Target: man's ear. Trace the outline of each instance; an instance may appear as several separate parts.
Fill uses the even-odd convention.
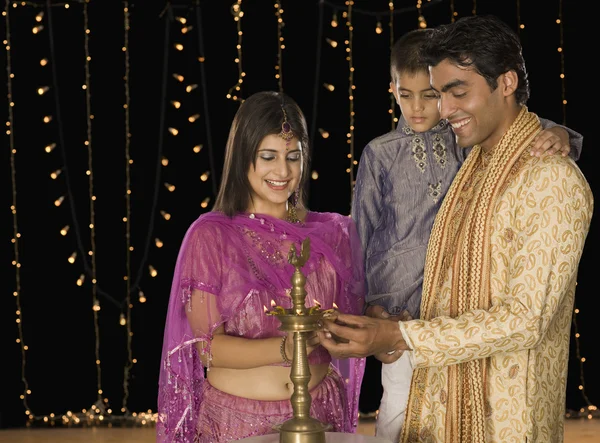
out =
[[[500,86],[502,90],[504,96],[509,96],[513,94],[516,90],[518,86],[518,78],[517,74],[514,70],[510,70],[503,74],[502,75]]]

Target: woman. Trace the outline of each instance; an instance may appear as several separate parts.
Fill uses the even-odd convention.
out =
[[[173,280],[165,329],[159,382],[157,438],[158,442],[223,442],[276,432],[273,427],[293,417],[290,399],[294,387],[290,379],[290,360],[293,354],[293,340],[284,332],[278,330],[280,323],[276,317],[266,315],[263,309],[273,302],[285,308],[291,307],[291,278],[294,268],[286,259],[292,243],[299,251],[302,240],[310,238],[310,258],[301,270],[306,276],[307,306],[315,300],[325,309],[335,305],[343,312],[361,314],[364,301],[364,277],[360,244],[352,219],[338,214],[310,212],[303,204],[303,190],[308,176],[308,138],[305,118],[295,102],[280,92],[259,92],[244,101],[235,116],[228,139],[221,186],[213,211],[202,215],[189,228],[180,248]],[[334,432],[355,432],[358,418],[358,396],[364,370],[364,359],[333,360],[314,335],[307,340],[311,378],[308,387],[312,397],[311,416],[332,426]]]

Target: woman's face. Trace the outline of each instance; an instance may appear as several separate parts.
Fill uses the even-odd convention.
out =
[[[276,134],[265,136],[258,147],[255,165],[250,165],[248,172],[248,180],[250,184],[252,200],[248,212],[267,214],[283,219],[287,213],[287,201],[291,194],[298,188],[303,172],[303,158],[302,145],[299,140],[295,137],[287,141]]]

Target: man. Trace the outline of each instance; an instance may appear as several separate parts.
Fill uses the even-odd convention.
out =
[[[390,61],[391,87],[401,113],[397,128],[370,141],[361,154],[352,206],[352,218],[356,224],[363,248],[367,288],[365,313],[373,318],[397,315],[396,320],[407,320],[419,317],[426,250],[435,217],[454,177],[471,149],[458,146],[453,130],[445,119],[441,119],[438,107],[438,94],[431,89],[428,65],[421,60],[420,49],[434,30],[418,28],[405,33],[392,47]],[[405,354],[395,362],[382,365],[381,380],[383,391],[377,415],[376,435],[397,442],[402,428],[412,375],[412,369],[409,355]],[[574,159],[578,159],[583,137],[569,129],[541,119],[542,127],[549,129],[540,131],[531,145],[532,154],[540,156],[544,152],[567,155],[570,151]],[[569,141],[574,149],[570,150]]]
[[[422,51],[430,69],[431,86],[439,95],[440,116],[451,124],[460,147],[475,146],[450,187],[436,218],[427,250],[420,319],[403,322],[341,314],[327,320],[319,334],[322,345],[338,358],[376,355],[384,362],[394,362],[402,351],[408,351],[414,369],[402,437],[402,442],[562,442],[571,315],[578,266],[592,216],[593,198],[588,184],[573,160],[560,156],[531,156],[528,147],[541,129],[538,117],[527,110],[528,81],[518,36],[496,17],[473,16],[436,29]]]

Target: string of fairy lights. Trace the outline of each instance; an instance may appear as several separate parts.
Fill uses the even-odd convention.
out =
[[[96,244],[95,217],[95,205],[96,197],[94,191],[93,156],[92,131],[92,122],[94,118],[91,107],[91,80],[90,63],[91,61],[89,41],[91,32],[89,25],[89,1],[87,0],[83,4],[83,20],[85,63],[85,83],[82,87],[85,92],[87,140],[83,143],[87,147],[88,155],[88,168],[85,173],[88,177],[88,183],[90,218],[89,228],[90,230],[90,249],[88,254],[91,258],[91,264],[92,274],[91,276],[95,341],[96,370],[97,374],[97,408],[104,407],[102,396],[103,392],[102,385],[100,350],[99,312],[101,308],[97,290]]]
[[[168,3],[159,17],[167,16],[165,31],[165,48],[163,59],[164,80],[168,73],[170,47],[174,48],[177,54],[185,54],[186,49],[192,44],[187,38],[195,28],[184,14],[174,16],[175,10],[184,10],[189,11],[191,7],[180,7]],[[171,94],[176,94],[168,102],[177,113],[181,113],[185,109],[190,108],[185,104],[189,102],[196,103],[195,98],[191,95],[199,90],[199,84],[186,81],[186,79],[195,78],[194,74],[174,72],[169,75],[174,78],[179,86]],[[196,2],[194,8],[198,31],[196,32],[198,53],[194,58],[199,62],[203,93],[206,97],[207,91],[205,81],[204,64],[206,60],[204,53],[201,31],[201,18],[199,2]],[[209,146],[209,160],[210,168],[204,171],[199,177],[201,182],[207,182],[212,176],[212,194],[216,196],[216,181],[211,172],[214,167],[210,138],[210,122],[207,101],[203,99],[204,105],[204,115],[206,135]],[[182,121],[178,120],[166,129],[173,138],[178,137],[182,131],[190,131],[187,127],[180,126]],[[160,166],[166,169],[170,163],[168,157],[162,153],[162,131],[159,138],[161,141],[159,150],[161,157]],[[199,123],[201,115],[194,110],[185,120],[192,125]],[[167,222],[171,221],[172,215],[167,209],[160,209],[159,214]],[[203,151],[204,144],[195,142],[192,148],[193,154],[198,154]],[[169,193],[175,192],[177,188],[175,184],[166,181],[162,183]],[[203,209],[207,209],[211,201],[211,196],[205,196],[199,205]],[[171,29],[171,23],[175,23],[180,27],[174,33],[174,44],[170,44],[172,34]],[[150,263],[148,269],[151,277],[156,277],[159,271]],[[163,102],[167,102],[168,88],[167,83],[163,81]],[[163,247],[165,243],[157,236],[154,240],[154,245],[159,249]],[[238,53],[241,57],[241,29],[238,26],[240,42]],[[165,110],[161,109],[161,122],[165,121]],[[189,100],[183,100],[181,91],[185,91]],[[239,17],[244,16],[240,9],[236,9],[239,13]],[[161,174],[157,171],[157,179]],[[193,137],[189,135],[186,140]]]
[[[388,4],[390,13],[389,14],[389,40],[390,52],[395,42],[394,27],[394,10],[395,6],[394,4],[394,0],[390,0]],[[389,91],[390,99],[390,107],[389,111],[391,118],[391,130],[395,129],[398,119],[396,116],[396,102],[391,85]]]
[[[96,338],[96,354],[98,402],[91,407],[89,412],[84,409],[81,414],[74,414],[70,411],[61,418],[63,422],[77,422],[104,419],[104,412],[110,414],[110,410],[106,411],[103,404],[108,402],[107,398],[102,400],[101,373],[99,354],[99,333],[97,313],[100,309],[97,293],[95,257],[95,213],[94,208],[95,196],[93,192],[93,170],[91,160],[92,139],[91,134],[91,122],[94,117],[91,112],[90,71],[89,34],[87,1],[71,3],[83,3],[85,63],[85,83],[82,87],[86,93],[87,139],[84,143],[88,148],[88,169],[86,173],[89,178],[90,214],[91,248],[88,254],[92,259],[93,309],[94,313]],[[6,32],[5,44],[7,55],[7,60],[9,117],[7,123],[7,130],[11,155],[11,169],[13,200],[12,208],[14,233],[12,241],[14,245],[15,287],[14,296],[16,297],[18,334],[17,343],[21,344],[22,381],[24,386],[24,391],[21,397],[29,420],[28,424],[37,421],[53,423],[57,417],[53,413],[46,416],[36,416],[31,412],[26,399],[31,393],[28,382],[25,376],[26,356],[29,346],[25,344],[23,337],[23,327],[21,303],[21,294],[19,248],[18,240],[21,236],[19,232],[16,205],[17,198],[15,158],[16,152],[13,131],[11,130],[14,126],[12,81],[14,77],[12,70],[10,36],[10,10],[11,2],[7,1],[3,13],[5,18]],[[37,23],[32,29],[32,34],[39,34],[44,28],[42,22],[44,15],[44,11],[40,11],[35,18]],[[23,6],[41,7],[29,2],[12,3],[12,7]],[[60,196],[53,204],[59,208],[65,200],[65,196]],[[57,143],[49,143],[44,150],[49,153],[55,149]],[[77,252],[72,252],[67,261],[72,264],[76,262]],[[52,179],[56,179],[61,173],[63,169],[57,169],[50,174]],[[37,91],[41,97],[51,88],[44,86]],[[85,274],[81,274],[77,281],[77,286],[82,286],[85,279]],[[53,115],[46,115],[43,119],[44,124],[53,121]],[[65,225],[61,230],[61,235],[66,236],[69,231],[69,225]],[[42,67],[49,65],[48,59],[44,58],[39,62]],[[69,9],[70,3],[60,3],[51,6],[60,6]]]
[[[201,90],[203,94],[205,138],[208,143],[209,168],[198,177],[203,184],[211,179],[212,189],[212,196],[217,194],[217,185],[214,176],[211,172],[214,168],[210,129],[209,110],[206,98],[207,93],[204,66],[206,60],[203,43],[201,17],[199,2],[194,5],[197,33],[197,55],[190,57],[186,49],[193,45],[188,38],[195,27],[185,15],[193,8],[168,4],[163,11],[160,16],[167,16],[165,32],[165,51],[163,60],[164,78],[168,77],[169,57],[169,48],[173,47],[177,54],[189,59],[196,59],[199,63],[201,85],[185,80],[198,77],[193,73],[187,72],[171,73],[169,77],[175,78],[177,86],[169,91],[166,82],[163,86],[163,102],[168,102],[175,111],[175,119],[168,128],[169,135],[176,137],[185,132],[184,143],[188,140],[197,138],[193,128],[200,120],[201,114],[195,110],[188,111],[190,107],[200,102],[192,95]],[[200,201],[200,207],[204,210],[208,208],[211,201],[211,195],[207,195]],[[165,170],[170,163],[169,159],[163,154],[162,146],[159,150],[161,157],[161,165]],[[195,155],[203,152],[204,144],[196,142],[191,149]],[[160,209],[160,215],[166,222],[170,221],[173,215],[165,209]],[[183,112],[188,112],[186,120],[191,126],[181,126],[182,122],[178,117]],[[171,193],[177,189],[175,184],[165,181],[163,186]],[[159,271],[152,265],[148,265],[151,277],[156,277]],[[157,236],[154,241],[156,248],[162,248],[164,244]],[[165,120],[164,111],[161,111],[161,122]],[[171,33],[171,23],[178,27]],[[243,14],[240,9],[236,9],[240,18]],[[241,39],[238,53],[241,57]],[[237,37],[241,38],[241,28],[237,27],[240,32]],[[174,15],[176,11],[184,11],[180,14]],[[169,43],[174,35],[174,44]],[[187,67],[194,67],[188,63]]]
[[[72,4],[80,4],[82,8],[85,64],[84,69],[85,81],[82,87],[85,93],[86,119],[86,139],[83,144],[87,147],[88,159],[87,170],[90,207],[90,220],[89,225],[91,246],[87,254],[90,258],[91,267],[82,259],[85,270],[77,280],[77,286],[83,286],[86,274],[91,275],[92,291],[92,308],[94,316],[97,386],[97,400],[89,409],[83,409],[80,413],[69,411],[62,415],[52,413],[45,415],[35,415],[29,406],[26,398],[32,393],[25,375],[26,354],[30,347],[23,342],[23,319],[21,305],[21,288],[19,250],[18,240],[21,236],[18,227],[16,213],[16,181],[12,184],[13,200],[11,207],[13,213],[15,256],[14,263],[17,270],[15,278],[15,289],[14,294],[16,298],[18,333],[17,343],[21,343],[23,393],[21,397],[28,420],[28,426],[38,423],[61,423],[66,425],[112,423],[116,421],[123,422],[123,417],[112,420],[107,398],[102,398],[102,376],[101,372],[98,312],[100,311],[100,301],[98,295],[102,295],[115,304],[120,304],[99,288],[96,277],[95,206],[94,180],[92,158],[92,122],[94,118],[91,105],[91,75],[90,34],[88,6],[90,0],[75,0],[70,2],[46,4],[46,14],[43,10],[35,15],[36,24],[32,29],[33,35],[40,35],[44,29],[44,20],[48,20],[47,27],[50,34],[50,43],[52,59],[42,58],[39,63],[41,67],[52,66],[55,81],[56,115],[48,114],[42,119],[45,124],[56,121],[62,133],[62,126],[55,70],[52,33],[51,8],[61,7],[68,10]],[[14,105],[12,80],[14,76],[10,54],[10,28],[9,9],[21,6],[40,8],[45,6],[30,2],[14,2],[6,1],[4,13],[6,28],[7,67],[8,77],[9,116],[7,124],[12,157],[11,168],[12,176],[16,177],[14,158],[16,152],[12,128],[14,119],[12,111]],[[140,424],[151,424],[156,418],[149,412],[129,414],[125,419]],[[123,411],[125,412],[128,395],[128,368],[126,368],[124,387]],[[49,176],[55,180],[62,173],[67,174],[66,166],[53,171]],[[126,120],[129,120],[128,109],[129,99],[127,71],[126,76]],[[49,155],[57,146],[57,142],[47,143],[44,149]],[[64,194],[54,201],[54,207],[60,207],[67,199]],[[42,86],[37,89],[38,95],[43,96],[52,88],[48,86]],[[75,264],[78,255],[76,250],[68,258],[69,264]],[[71,230],[68,224],[59,230],[62,236],[66,236]],[[131,358],[131,342],[128,342],[129,363],[136,361]],[[119,322],[123,324],[130,324],[122,313]],[[75,211],[72,210],[76,231],[78,233]],[[60,135],[60,144],[64,152],[64,141]],[[82,243],[77,233],[78,245],[82,250]],[[140,301],[144,302],[142,293],[140,290]],[[70,188],[66,195],[73,196]],[[124,12],[128,12],[128,6],[124,5]],[[129,126],[127,122],[126,131],[129,135]],[[128,17],[126,17],[126,28],[128,28]],[[128,328],[128,336],[133,335]],[[127,70],[129,62],[126,56]],[[128,244],[129,250],[134,249]]]
[[[173,19],[181,26],[177,35],[186,36],[194,29],[193,25],[189,23],[187,18],[183,16],[178,16]],[[202,42],[199,35],[198,47],[199,56],[195,57],[200,64],[202,73],[202,67],[205,61],[205,57],[203,54]],[[181,98],[178,97],[169,101],[172,107],[177,110],[184,108]],[[201,182],[207,182],[211,176],[212,165],[199,176]],[[200,113],[193,111],[194,113],[187,117],[188,123],[193,124],[199,122],[200,117]],[[197,83],[188,83],[184,89],[187,94],[197,91],[199,86]],[[205,196],[199,205],[203,209],[207,209],[211,201],[211,196]],[[174,47],[178,52],[182,52],[189,45],[184,45],[179,42],[175,42]],[[195,154],[199,154],[203,148],[203,144],[195,143],[192,150]],[[184,83],[186,76],[175,73],[171,75],[180,83]],[[241,29],[238,24],[239,49],[238,50],[239,60],[241,60]],[[170,220],[171,216],[167,211],[161,209],[161,214],[166,221]],[[179,129],[170,126],[169,131],[173,136],[179,135]],[[171,192],[175,191],[175,186],[165,181],[165,187]],[[208,112],[205,112],[205,127],[209,128]],[[156,237],[155,242],[156,246],[160,248],[163,244],[161,240]],[[169,164],[167,158],[163,156],[162,165],[166,167]],[[196,8],[196,21],[200,21],[198,8]],[[243,16],[243,12],[238,9],[239,17]],[[150,272],[156,275],[156,271],[153,267]],[[206,88],[204,84],[202,89],[206,95]],[[239,101],[240,97],[236,96],[233,100]],[[215,189],[213,189],[213,194],[215,193]],[[236,90],[240,91],[241,87]]]
[[[348,29],[348,37],[346,41],[346,59],[348,63],[349,71],[349,75],[348,80],[349,84],[348,89],[349,113],[349,129],[346,135],[349,148],[348,158],[350,162],[349,166],[346,170],[350,178],[350,199],[352,202],[355,180],[355,167],[358,163],[354,154],[355,130],[355,122],[354,95],[356,87],[354,83],[354,74],[355,70],[353,60],[353,44],[354,28],[352,22],[352,13],[354,4],[354,0],[346,0],[347,9],[343,14],[346,21],[346,25]]]
[[[138,290],[140,304],[146,302],[146,298],[139,286],[140,275],[134,282],[131,267],[131,255],[134,250],[131,240],[132,191],[131,186],[131,168],[134,162],[131,156],[130,93],[130,2],[123,0],[124,105],[125,135],[124,139],[125,159],[125,215],[123,219],[125,230],[125,297],[123,302],[117,301],[101,289],[97,281],[96,258],[96,225],[92,133],[94,116],[92,112],[90,36],[88,0],[74,0],[70,2],[47,4],[46,17],[43,10],[35,16],[36,23],[32,30],[35,35],[43,33],[49,9],[59,7],[69,9],[71,4],[80,5],[82,10],[85,63],[84,67],[85,81],[82,87],[85,95],[86,125],[87,170],[89,197],[89,234],[90,248],[83,260],[84,271],[77,280],[77,286],[83,286],[87,275],[90,279],[95,338],[96,386],[97,400],[91,407],[75,413],[35,415],[29,406],[28,398],[31,394],[30,384],[26,377],[26,366],[29,347],[24,340],[21,280],[21,242],[17,213],[17,180],[13,83],[15,77],[11,55],[10,10],[22,6],[41,8],[39,4],[28,2],[13,2],[5,0],[3,15],[6,27],[4,41],[6,56],[8,118],[6,130],[10,152],[10,165],[12,192],[11,210],[13,225],[11,242],[14,256],[12,262],[15,272],[15,287],[13,293],[16,305],[17,342],[21,347],[21,379],[24,391],[19,395],[30,423],[60,423],[66,425],[100,425],[123,420],[114,415],[103,395],[99,320],[100,296],[122,308],[118,323],[126,327],[127,345],[127,359],[123,374],[123,396],[121,412],[136,425],[153,426],[157,417],[152,412],[130,413],[128,406],[131,371],[137,361],[132,355],[132,294]],[[418,26],[424,28],[427,24],[422,10],[425,6],[437,2],[417,0],[414,7],[400,9],[390,0],[386,11],[374,12],[354,8],[354,0],[346,0],[343,7],[327,2],[321,2],[332,9],[331,27],[338,28],[340,15],[344,19],[348,37],[344,40],[348,73],[349,124],[346,139],[350,164],[346,170],[350,177],[351,193],[354,187],[354,169],[358,164],[354,148],[355,122],[355,67],[353,53],[354,28],[353,17],[363,15],[375,17],[375,33],[382,34],[381,17],[389,14],[389,46],[394,44],[394,18],[396,14],[417,10]],[[576,357],[579,363],[579,390],[587,406],[577,412],[569,411],[566,417],[586,417],[590,419],[598,416],[597,408],[587,396],[584,373],[585,358],[581,354],[580,335],[577,319],[580,312],[575,305],[573,319]],[[242,0],[236,0],[231,9],[237,32],[237,56],[234,60],[237,66],[238,82],[228,90],[227,99],[243,102],[241,87],[245,76],[242,64]],[[274,3],[277,26],[277,60],[275,76],[279,90],[283,91],[284,12],[281,0]],[[564,46],[564,29],[561,0],[556,23],[559,28],[559,48],[563,124],[566,124],[566,96]],[[197,84],[184,81],[188,75],[173,72],[172,76],[188,94],[197,89]],[[180,32],[184,36],[194,28],[181,16],[174,19],[181,24]],[[392,129],[397,122],[395,101],[392,94],[390,112]],[[520,0],[516,0],[518,31],[525,29],[520,14]],[[53,201],[56,207],[70,200],[68,192]],[[43,122],[60,121],[60,116],[48,114],[43,117]],[[66,172],[66,165],[50,173],[53,179]],[[173,108],[179,109],[183,106],[178,96],[169,102]],[[454,0],[450,0],[451,22],[457,18]],[[52,86],[42,86],[37,90],[40,96],[52,91]],[[171,220],[171,214],[164,208],[158,211],[165,221]],[[326,36],[325,41],[334,49],[340,46],[336,40]],[[151,264],[147,264],[150,277],[156,277],[159,271]],[[47,143],[44,149],[49,154],[57,147],[57,142]],[[200,180],[205,183],[211,176],[211,168],[200,175]],[[199,112],[187,116],[187,121],[192,124],[200,118]],[[332,80],[322,86],[331,93],[336,89]],[[76,250],[67,258],[70,264],[78,263]],[[207,195],[199,205],[204,209],[208,208],[211,199]],[[180,133],[174,124],[167,130],[174,138]],[[204,145],[197,143],[191,148],[195,154],[200,153]],[[178,53],[184,50],[184,43],[176,42],[173,46]],[[324,140],[331,135],[328,130],[317,128]],[[164,182],[164,186],[170,193],[175,190],[175,184]],[[67,223],[60,231],[64,237],[71,231]],[[163,246],[163,241],[156,237],[153,243],[158,249]],[[169,164],[168,157],[162,156],[160,163],[163,168]],[[51,65],[52,61],[45,58],[40,61],[41,67]],[[477,2],[473,0],[472,13],[477,14]],[[318,179],[318,171],[312,171],[312,179]],[[203,54],[197,61],[204,63]]]
[[[241,24],[244,13],[242,9],[242,0],[238,0],[231,6],[231,11],[233,18],[236,23],[237,35],[238,36],[236,48],[237,52],[237,56],[234,60],[238,69],[238,78],[236,84],[230,88],[226,96],[229,99],[236,101],[243,102],[241,95],[241,87],[246,74],[243,69],[242,60],[242,43],[243,37],[242,24]]]
[[[579,413],[569,412],[567,416],[573,415],[590,419],[599,415],[597,406],[591,402],[586,392],[586,388],[584,372],[584,365],[586,358],[581,355],[581,347],[580,340],[581,336],[578,325],[577,317],[580,312],[575,302],[573,314],[573,326],[575,342],[575,355],[579,365],[579,377],[580,383],[578,388],[585,402],[587,407],[580,408]],[[563,1],[559,0],[558,11],[557,17],[555,21],[559,29],[559,46],[556,48],[560,58],[560,72],[559,76],[561,80],[561,100],[563,120],[562,124],[566,126],[567,118],[566,77],[565,72],[564,32],[563,13]]]
[[[8,137],[8,144],[10,152],[10,165],[12,196],[12,200],[10,208],[12,216],[13,226],[13,234],[11,240],[13,247],[14,258],[11,263],[14,268],[15,276],[15,288],[13,292],[15,299],[16,307],[17,343],[20,344],[21,356],[21,381],[23,384],[23,391],[20,397],[22,401],[26,414],[29,414],[28,396],[30,392],[25,370],[26,366],[28,346],[25,344],[23,330],[23,316],[21,304],[20,244],[19,241],[21,237],[18,226],[17,200],[16,161],[16,157],[17,151],[15,146],[14,131],[14,114],[13,109],[15,105],[13,98],[13,83],[14,75],[12,71],[11,41],[10,26],[10,2],[6,0],[2,14],[5,22],[5,37],[2,43],[5,45],[6,57],[7,89],[8,119],[6,123],[6,134]]]
[[[282,30],[285,25],[283,19],[283,10],[281,2],[274,2],[275,14],[277,21],[277,63],[275,67],[275,77],[277,81],[279,90],[281,92],[283,92],[283,71],[282,67],[283,61],[283,51],[285,48],[284,39]]]
[[[559,0],[558,15],[556,22],[559,28],[559,45],[557,49],[560,57],[560,68],[561,90],[561,99],[563,119],[563,125],[566,125],[566,109],[567,105],[566,92],[566,85],[565,66],[564,43],[563,9],[563,1]]]
[[[417,0],[416,7],[417,11],[418,27],[422,29],[423,29],[427,27],[427,23],[424,16],[423,17],[422,6],[423,8],[422,0]]]
[[[126,326],[127,360],[124,367],[123,384],[123,395],[121,412],[125,413],[128,412],[127,404],[129,396],[129,387],[130,373],[134,364],[132,345],[133,334],[131,322],[132,307],[131,298],[131,255],[133,248],[131,240],[131,166],[133,162],[130,151],[131,145],[130,108],[131,99],[130,92],[130,64],[129,41],[130,23],[129,0],[123,0],[123,6],[124,28],[124,43],[122,49],[124,56],[124,95],[125,101],[123,105],[125,121],[124,120],[125,134],[124,140],[125,162],[125,208],[126,214],[124,218],[125,228],[125,259],[126,273],[124,277],[125,283],[125,313],[120,313],[120,325]],[[141,295],[139,301],[145,300]]]

